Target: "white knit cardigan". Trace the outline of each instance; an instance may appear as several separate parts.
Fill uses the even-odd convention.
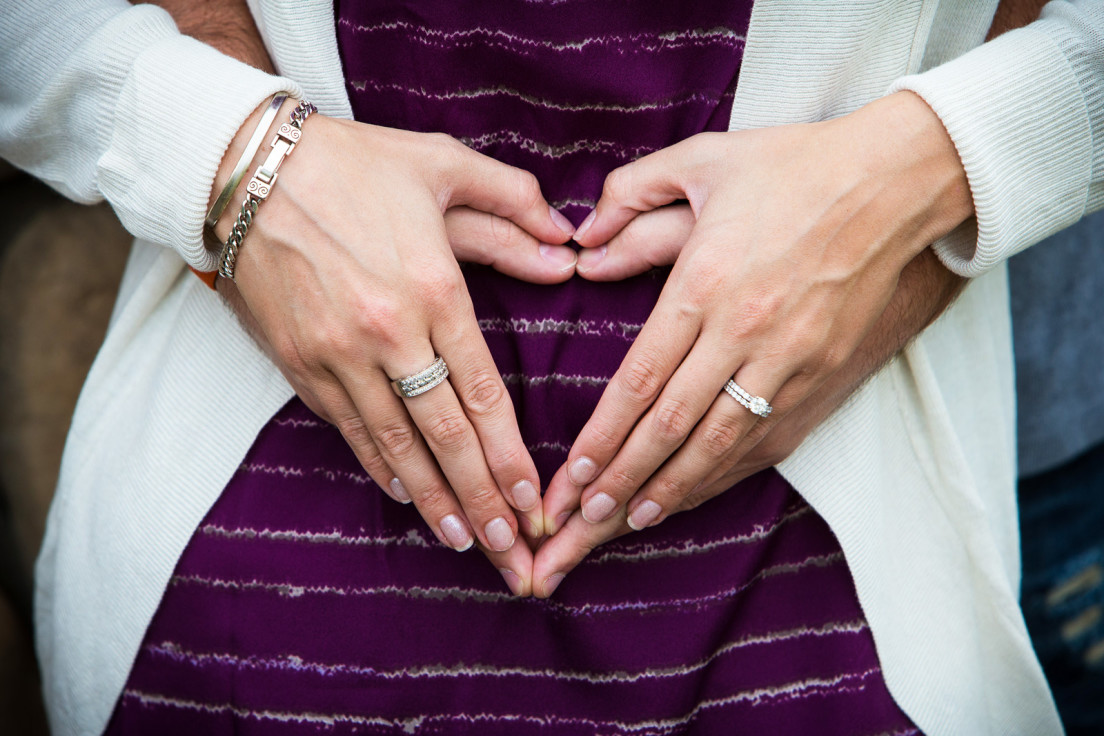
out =
[[[756,0],[732,117],[733,129],[817,120],[841,115],[895,89],[913,89],[941,116],[966,165],[978,219],[935,246],[953,270],[976,279],[946,314],[809,437],[780,469],[832,527],[844,549],[890,690],[900,705],[927,734],[1051,734],[1062,730],[1017,605],[1019,578],[1015,496],[1013,379],[1004,259],[1104,204],[1103,3],[1052,3],[1042,20],[981,47],[997,1],[883,0]],[[184,270],[184,262],[212,271],[215,257],[202,246],[201,227],[211,182],[227,144],[250,111],[277,89],[303,93],[328,115],[350,117],[336,45],[332,6],[327,0],[254,0],[254,13],[282,78],[263,75],[180,35],[165,12],[116,0],[7,0],[0,12],[0,154],[78,201],[108,200],[136,238],[112,324],[77,407],[37,569],[36,627],[50,721],[57,735],[101,733],[178,557],[264,424],[293,392],[215,296]]]

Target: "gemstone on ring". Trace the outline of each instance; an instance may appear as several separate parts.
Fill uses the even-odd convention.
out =
[[[754,414],[764,418],[770,415],[774,408],[762,397],[752,395],[736,383],[734,379],[730,379],[724,386],[724,391],[728,393],[735,400]]]
[[[412,398],[428,391],[445,381],[449,374],[447,366],[442,357],[438,355],[430,366],[417,373],[392,381],[393,388],[398,395],[404,398]]]

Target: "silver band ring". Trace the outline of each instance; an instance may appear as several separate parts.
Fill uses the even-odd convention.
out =
[[[449,372],[443,357],[437,356],[431,365],[420,372],[392,381],[393,388],[398,395],[404,398],[411,398],[424,393],[439,385],[447,379]]]
[[[724,391],[726,392],[739,403],[753,413],[760,417],[767,417],[772,413],[773,408],[764,398],[752,395],[736,383],[734,379],[730,379],[724,386]]]

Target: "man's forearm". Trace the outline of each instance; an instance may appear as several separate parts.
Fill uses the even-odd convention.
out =
[[[217,2],[189,0],[143,0],[165,9],[172,17],[181,33],[193,37],[225,54],[264,71],[274,73],[274,67],[245,0],[221,0]]]

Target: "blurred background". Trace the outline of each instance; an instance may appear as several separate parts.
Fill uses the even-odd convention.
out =
[[[87,207],[67,201],[42,184],[0,162],[0,197],[7,215],[0,219],[0,734],[35,736],[48,733],[41,701],[39,678],[34,656],[31,622],[32,572],[56,480],[66,432],[84,378],[103,339],[131,240],[106,205]]]

